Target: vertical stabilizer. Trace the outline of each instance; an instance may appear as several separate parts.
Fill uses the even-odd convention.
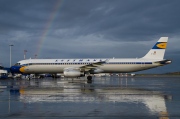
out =
[[[164,57],[165,52],[167,44],[168,38],[169,37],[161,37],[157,42],[143,58],[148,59],[163,59]]]

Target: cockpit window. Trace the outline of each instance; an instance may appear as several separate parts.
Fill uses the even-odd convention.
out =
[[[20,63],[17,63],[13,66],[20,66]]]

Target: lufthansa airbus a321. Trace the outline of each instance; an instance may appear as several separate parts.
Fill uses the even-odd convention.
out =
[[[78,77],[82,77],[86,75],[88,80],[91,80],[92,78],[91,74],[104,73],[127,73],[139,71],[153,68],[166,65],[171,63],[171,60],[164,59],[165,50],[167,45],[168,37],[161,37],[155,45],[150,50],[144,57],[140,58],[122,58],[124,59],[118,58],[100,58],[88,59],[90,58],[84,59],[30,59],[22,60],[18,62],[13,66],[11,68],[11,72],[13,73],[34,74],[38,74],[47,73],[54,74],[61,73],[65,77],[69,77],[73,78]]]

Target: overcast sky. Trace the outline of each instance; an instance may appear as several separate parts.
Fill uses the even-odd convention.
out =
[[[27,50],[26,58],[34,58],[36,54],[38,58],[109,58],[113,57],[118,58],[131,58],[142,57],[149,51],[159,38],[163,36],[169,37],[169,40],[165,56],[166,59],[172,59],[173,63],[167,66],[143,71],[146,73],[162,73],[180,71],[180,66],[178,61],[180,61],[180,12],[180,0],[0,0],[0,63],[4,66],[8,67],[10,64],[9,57],[10,59],[10,49],[9,44],[13,44],[12,51],[12,64],[14,64],[20,60],[24,59],[24,50]]]

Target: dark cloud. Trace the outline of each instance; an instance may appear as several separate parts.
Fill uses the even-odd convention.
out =
[[[88,0],[55,0],[51,1],[47,0],[32,0],[28,1],[22,0],[0,0],[0,51],[1,49],[0,60],[5,66],[9,66],[9,44],[14,44],[13,48],[12,61],[14,63],[23,58],[23,53],[24,49],[28,50],[27,57],[34,57],[35,53],[40,58],[83,58],[90,57],[88,58],[99,57],[141,57],[146,53],[161,36],[168,36],[170,40],[169,41],[168,48],[165,56],[172,57],[176,64],[179,57],[179,49],[180,23],[179,25],[180,17],[179,13],[180,7],[179,8],[180,0],[153,0],[149,1],[141,0]],[[168,67],[173,70],[180,70],[180,68],[173,64]],[[149,70],[152,71],[158,71],[156,70]],[[42,50],[39,53],[38,50]]]

